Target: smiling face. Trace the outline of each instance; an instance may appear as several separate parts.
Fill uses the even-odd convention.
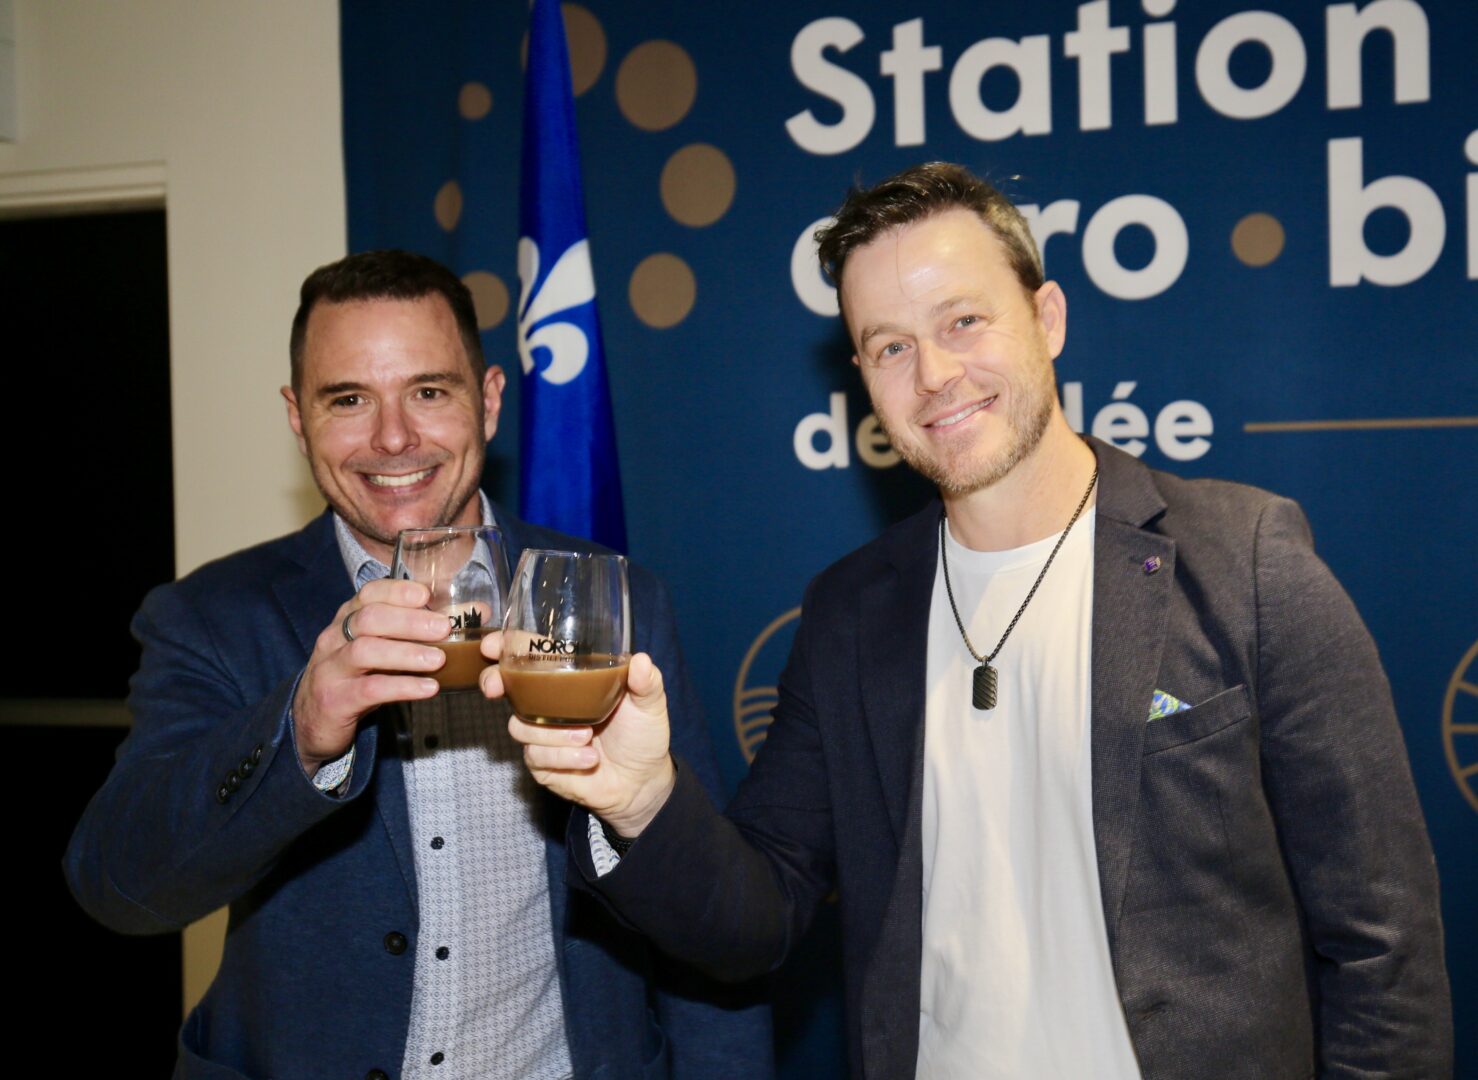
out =
[[[1008,261],[1002,244],[973,211],[953,208],[890,231],[849,254],[842,281],[841,300],[861,372],[880,423],[902,458],[949,496],[967,495],[996,484],[1035,452],[1059,411],[1052,360],[1060,353],[1065,335],[1065,299],[1055,283],[1047,282],[1033,296],[1024,289]]]
[[[450,305],[436,294],[414,300],[382,299],[315,305],[307,321],[300,389],[283,388],[290,423],[322,494],[368,552],[389,563],[399,530],[448,524],[477,524],[481,516],[477,491],[487,443],[494,433],[505,379],[500,369],[490,366],[480,386],[474,380]]]

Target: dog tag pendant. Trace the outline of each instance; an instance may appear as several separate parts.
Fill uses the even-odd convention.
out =
[[[997,702],[997,672],[989,663],[982,663],[974,670],[972,702],[974,708],[980,710],[991,710]]]

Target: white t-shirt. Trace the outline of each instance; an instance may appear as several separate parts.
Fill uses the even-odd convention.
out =
[[[1140,1075],[1114,981],[1101,903],[1091,807],[1090,681],[1094,516],[1090,510],[1077,522],[994,664],[998,672],[998,702],[989,712],[971,706],[973,660],[955,623],[941,570],[937,571],[929,622],[923,812],[923,955],[918,1076],[933,1079],[1138,1080]],[[1054,536],[1012,551],[974,552],[946,537],[951,584],[971,641],[983,656],[994,649],[1059,538]]]

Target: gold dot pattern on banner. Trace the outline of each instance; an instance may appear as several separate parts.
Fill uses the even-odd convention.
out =
[[[601,23],[590,10],[578,4],[566,3],[562,7],[571,67],[573,91],[576,96],[582,95],[595,85],[604,69],[607,57],[607,40]]]
[[[472,294],[479,330],[489,330],[500,324],[509,312],[510,294],[504,282],[494,274],[484,271],[474,271],[465,275],[462,280]]]
[[[473,81],[463,85],[458,97],[458,111],[463,118],[472,121],[480,120],[490,112],[492,105],[492,94],[485,84]]]
[[[582,5],[571,3],[561,5],[571,72],[572,89],[575,96],[581,96],[595,85],[604,69],[608,54],[607,40],[602,26],[594,14]],[[520,65],[527,70],[528,36],[525,32],[520,49]]]
[[[1265,213],[1252,213],[1239,220],[1232,233],[1231,242],[1234,253],[1239,260],[1250,267],[1260,267],[1268,265],[1277,259],[1284,248],[1285,234],[1281,223],[1274,217]]]
[[[692,271],[682,259],[670,253],[658,253],[647,257],[633,271],[629,286],[629,299],[634,312],[642,322],[655,329],[666,329],[678,324],[690,313],[696,298],[696,282]]]
[[[662,201],[669,214],[678,222],[695,227],[706,227],[721,218],[731,206],[736,188],[735,172],[729,159],[722,150],[707,144],[692,144],[674,153],[664,167],[660,179],[660,190]]]
[[[652,40],[635,47],[622,62],[616,76],[616,93],[618,105],[627,120],[640,129],[650,131],[664,130],[678,123],[692,107],[697,91],[697,74],[693,61],[682,47],[670,41]]]
[[[433,210],[436,221],[444,231],[451,232],[456,228],[463,209],[463,196],[460,186],[456,180],[445,182],[434,199]]]
[[[1449,682],[1443,704],[1442,719],[1444,751],[1451,772],[1462,793],[1474,810],[1478,812],[1478,642],[1475,642],[1459,662]]]

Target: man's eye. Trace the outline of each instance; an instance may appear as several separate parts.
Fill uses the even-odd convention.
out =
[[[879,356],[883,358],[895,357],[901,354],[905,349],[904,343],[899,342],[894,342],[884,347]]]
[[[357,394],[344,394],[331,399],[330,406],[335,409],[347,409],[357,407],[362,401],[362,397]]]
[[[957,319],[955,325],[962,328],[972,326],[980,321],[979,315],[965,315]]]
[[[433,400],[445,396],[446,391],[438,387],[428,386],[418,387],[416,393],[417,400]]]

